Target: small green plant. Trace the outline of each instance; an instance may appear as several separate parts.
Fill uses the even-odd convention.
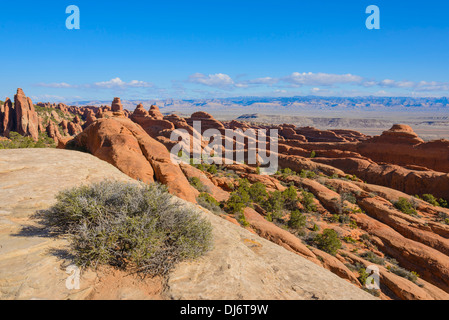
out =
[[[343,240],[348,243],[354,244],[358,242],[350,236],[345,236],[344,238],[343,236]]]
[[[413,205],[408,199],[401,197],[400,197],[398,201],[394,203],[395,208],[396,208],[402,212],[411,215],[416,215],[417,213]]]
[[[360,268],[358,271],[359,275],[358,279],[363,286],[366,284],[366,281],[369,276],[369,274],[367,273],[365,268]]]
[[[210,223],[203,219],[195,208],[191,208],[173,198],[167,191],[166,187],[156,184],[150,185],[105,181],[88,186],[84,186],[61,192],[56,196],[57,202],[53,207],[41,214],[43,221],[53,233],[68,235],[76,264],[81,267],[108,265],[148,275],[166,275],[178,262],[197,258],[212,248],[212,228]]]
[[[349,227],[352,229],[357,229],[358,227],[357,222],[355,220],[351,220],[349,224]]]
[[[300,174],[299,174],[301,178],[315,179],[317,176],[317,174],[315,172],[306,170],[301,170]]]
[[[193,177],[189,178],[190,185],[192,186],[200,192],[206,192],[207,190],[203,183],[201,181],[198,177]]]
[[[210,194],[206,193],[201,193],[197,198],[197,203],[206,209],[214,213],[219,214],[223,213],[222,209],[220,207],[220,203],[213,197]]]
[[[318,234],[314,239],[314,243],[316,244],[318,248],[332,255],[336,255],[337,251],[341,248],[342,245],[340,240],[336,231],[331,229],[325,229],[322,234]]]
[[[308,212],[315,212],[317,211],[317,207],[315,203],[315,196],[311,193],[307,191],[303,190],[302,193],[302,198],[301,203],[304,207],[304,209]]]
[[[366,253],[361,254],[361,257],[373,263],[380,265],[385,265],[385,259],[382,258],[378,256],[372,252],[370,251],[364,252]]]
[[[261,204],[265,201],[268,195],[265,185],[259,182],[256,182],[256,183],[252,185],[248,188],[248,192],[250,197],[253,202]]]
[[[427,202],[432,205],[440,207],[448,208],[448,204],[446,200],[441,198],[439,199],[435,198],[432,194],[423,194],[421,198],[419,196],[415,196],[416,198],[421,199]]]
[[[413,282],[416,282],[420,276],[419,275],[419,274],[413,271],[411,271],[411,272],[405,269],[398,266],[388,266],[387,269],[391,272],[402,277],[407,279]]]
[[[316,152],[313,150],[310,155],[310,158],[315,158],[316,156]]]
[[[288,222],[288,226],[293,229],[298,230],[300,230],[305,227],[306,223],[306,218],[299,210],[295,210],[291,212],[290,219]]]
[[[284,207],[288,210],[295,210],[298,206],[298,193],[295,187],[291,185],[287,189],[282,192],[282,196],[284,200]]]

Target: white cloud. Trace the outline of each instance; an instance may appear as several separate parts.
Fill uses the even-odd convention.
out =
[[[105,89],[119,88],[123,89],[130,88],[147,88],[152,87],[154,86],[150,83],[142,81],[134,80],[128,83],[123,81],[119,78],[118,77],[108,81],[95,83],[90,86],[97,88],[107,88]]]
[[[61,83],[50,83],[48,84],[44,83],[40,83],[35,86],[41,87],[54,88],[70,88],[75,87],[71,85],[63,82]]]
[[[283,79],[284,81],[290,83],[303,86],[332,86],[338,84],[362,83],[363,78],[359,76],[350,74],[341,74],[313,73],[312,72],[304,73],[295,72],[288,76]]]
[[[127,82],[122,81],[119,77],[112,79],[108,81],[98,82],[91,84],[83,84],[79,85],[69,84],[64,82],[60,83],[40,83],[35,85],[39,87],[54,88],[84,88],[107,89],[116,89],[139,88],[151,88],[155,86],[150,83],[144,81],[134,80]]]
[[[189,77],[189,82],[200,84],[212,87],[223,88],[228,88],[232,87],[236,84],[235,83],[229,75],[221,73],[213,74],[207,76],[203,74],[199,73],[195,73]]]

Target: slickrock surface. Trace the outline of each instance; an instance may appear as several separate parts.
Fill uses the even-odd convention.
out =
[[[36,211],[49,208],[55,201],[54,197],[60,190],[107,179],[134,181],[108,163],[88,154],[73,151],[46,149],[0,150],[0,299],[158,299],[162,298],[183,299],[374,299],[374,297],[328,271],[303,258],[244,229],[203,210],[203,214],[213,225],[215,242],[213,250],[199,260],[180,264],[169,277],[167,290],[163,293],[158,279],[142,282],[118,272],[104,271],[86,271],[82,273],[80,290],[70,291],[64,286],[68,275],[64,270],[72,261],[65,253],[68,241],[46,237],[45,231],[34,232],[30,229],[23,230],[23,226],[36,226],[32,216]]]

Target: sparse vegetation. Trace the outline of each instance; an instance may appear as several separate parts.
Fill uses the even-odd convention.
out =
[[[77,265],[83,267],[102,265],[106,264],[148,275],[165,275],[180,261],[197,258],[209,250],[212,245],[212,229],[210,223],[203,219],[195,209],[182,205],[169,195],[165,187],[157,184],[147,185],[105,181],[89,186],[84,186],[62,192],[57,195],[57,203],[50,209],[41,215],[52,232],[69,235],[71,246]]]
[[[207,191],[207,189],[198,177],[191,177],[190,179],[189,177],[189,182],[191,185],[192,186],[200,192],[202,193]]]
[[[220,203],[213,197],[209,194],[205,192],[202,192],[197,198],[198,204],[205,208],[206,209],[216,214],[219,214],[223,213],[222,209],[220,207]]]
[[[304,207],[305,211],[310,212],[315,212],[317,211],[317,207],[315,203],[315,196],[311,193],[305,190],[302,190],[302,196],[301,203]]]
[[[372,252],[370,251],[368,251],[360,255],[363,258],[373,263],[384,266],[385,264],[385,259],[382,258],[378,256]]]
[[[341,248],[342,244],[340,240],[336,231],[331,229],[325,229],[322,234],[318,234],[314,239],[313,241],[317,246],[320,249],[332,255],[336,255],[337,251]]]
[[[419,195],[414,196],[419,199],[423,200],[429,203],[430,204],[438,207],[449,208],[448,204],[446,200],[441,198],[438,199],[431,194],[423,194],[422,197],[417,196]]]
[[[413,205],[408,199],[401,197],[399,200],[394,203],[395,208],[396,208],[402,212],[411,215],[416,215],[417,213],[417,212]]]
[[[55,148],[56,146],[54,139],[49,138],[47,134],[43,133],[39,134],[39,138],[38,141],[34,141],[31,137],[27,137],[23,136],[16,132],[10,132],[9,137],[10,140],[0,141],[0,149],[12,149],[35,148]]]
[[[306,224],[306,218],[299,210],[295,210],[291,212],[290,219],[288,222],[288,226],[293,229],[296,230],[300,230],[304,228]]]
[[[409,271],[405,269],[398,266],[392,265],[394,266],[388,266],[387,269],[391,272],[402,277],[407,279],[413,282],[416,282],[420,276],[419,275],[419,274],[413,271]]]

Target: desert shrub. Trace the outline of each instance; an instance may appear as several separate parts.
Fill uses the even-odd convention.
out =
[[[343,239],[345,242],[354,244],[358,242],[350,236],[346,236],[344,237],[343,238]]]
[[[330,222],[337,223],[340,221],[340,215],[336,214],[333,214],[329,219]]]
[[[387,269],[391,272],[402,277],[407,279],[413,282],[416,282],[420,276],[419,275],[419,274],[413,271],[411,271],[411,272],[405,269],[398,266],[388,266]]]
[[[339,215],[339,222],[342,224],[350,224],[351,222],[350,216],[346,214],[341,214],[343,215]]]
[[[320,249],[332,255],[336,255],[337,251],[341,248],[342,245],[340,240],[336,231],[331,229],[325,229],[322,234],[319,234],[315,237],[313,241],[317,246]]]
[[[84,186],[61,192],[56,196],[57,202],[53,207],[42,214],[44,220],[52,232],[69,235],[71,246],[77,265],[81,267],[95,266],[105,264],[134,271],[146,275],[163,275],[170,271],[176,263],[201,256],[212,247],[212,228],[209,222],[203,219],[194,208],[189,208],[172,197],[163,186],[157,184],[147,185],[105,181],[88,186]]]
[[[290,218],[288,222],[288,226],[291,228],[296,230],[300,230],[305,227],[306,223],[306,218],[299,210],[295,210],[291,212]]]
[[[266,199],[268,195],[265,185],[259,182],[256,182],[256,183],[249,187],[248,190],[249,195],[252,201],[256,203],[262,204]]]
[[[441,198],[439,199],[435,198],[432,194],[423,194],[421,198],[419,196],[415,196],[419,199],[421,199],[427,202],[432,205],[441,207],[448,208],[448,204],[446,200]]]
[[[361,254],[361,257],[373,263],[380,265],[385,265],[385,260],[382,258],[378,256],[372,252],[370,251],[364,252],[366,253]]]
[[[439,200],[438,198],[438,203],[439,203],[441,207],[445,208],[449,208],[449,205],[447,200],[440,198]]]
[[[316,156],[316,152],[313,150],[310,155],[310,158],[315,158]]]
[[[352,229],[357,229],[358,227],[357,222],[354,220],[350,220],[349,227]]]
[[[396,208],[402,212],[411,215],[416,215],[417,213],[413,205],[408,199],[401,197],[400,197],[398,201],[394,203],[395,208]]]
[[[366,284],[366,281],[369,276],[369,274],[367,273],[365,268],[360,268],[358,271],[359,275],[358,279],[363,286]]]
[[[264,209],[272,214],[273,218],[280,218],[283,210],[284,210],[284,199],[282,193],[282,192],[275,190],[277,191],[271,192],[270,192],[268,197],[264,203],[263,206]]]
[[[56,147],[54,140],[48,137],[47,133],[40,133],[38,141],[34,141],[31,137],[27,137],[23,136],[16,132],[10,132],[9,137],[10,140],[0,141],[0,149],[13,149],[36,148],[52,148]]]
[[[315,172],[307,170],[301,170],[300,175],[299,173],[300,177],[304,178],[313,179],[317,177],[315,176],[317,176]]]
[[[355,196],[354,195],[354,194],[347,192],[349,193],[343,193],[341,196],[341,201],[347,201],[353,204],[356,204],[357,202],[357,200]]]
[[[229,213],[235,214],[238,213],[242,213],[244,209],[251,204],[251,198],[249,194],[250,184],[247,179],[240,179],[238,187],[236,191],[232,192],[228,200],[225,205],[225,210]]]
[[[423,194],[421,198],[423,200],[435,206],[439,206],[439,204],[436,198],[431,194]]]
[[[197,197],[198,204],[205,208],[206,209],[214,213],[219,214],[223,212],[221,208],[220,207],[220,203],[213,197],[209,194],[204,192]]]
[[[291,185],[287,189],[282,192],[282,196],[284,200],[284,207],[288,210],[294,210],[297,208],[298,200],[298,195],[297,191],[295,187]]]
[[[278,170],[277,175],[281,175],[285,178],[293,175],[296,175],[296,172],[295,172],[289,168],[286,168]]]
[[[308,212],[316,212],[317,210],[317,208],[314,199],[315,201],[315,196],[311,193],[307,191],[303,190],[302,193],[302,198],[301,203],[304,207],[304,209]]]
[[[200,192],[202,193],[207,191],[207,189],[198,177],[191,177],[190,179],[189,177],[189,182],[191,185],[192,186]]]

